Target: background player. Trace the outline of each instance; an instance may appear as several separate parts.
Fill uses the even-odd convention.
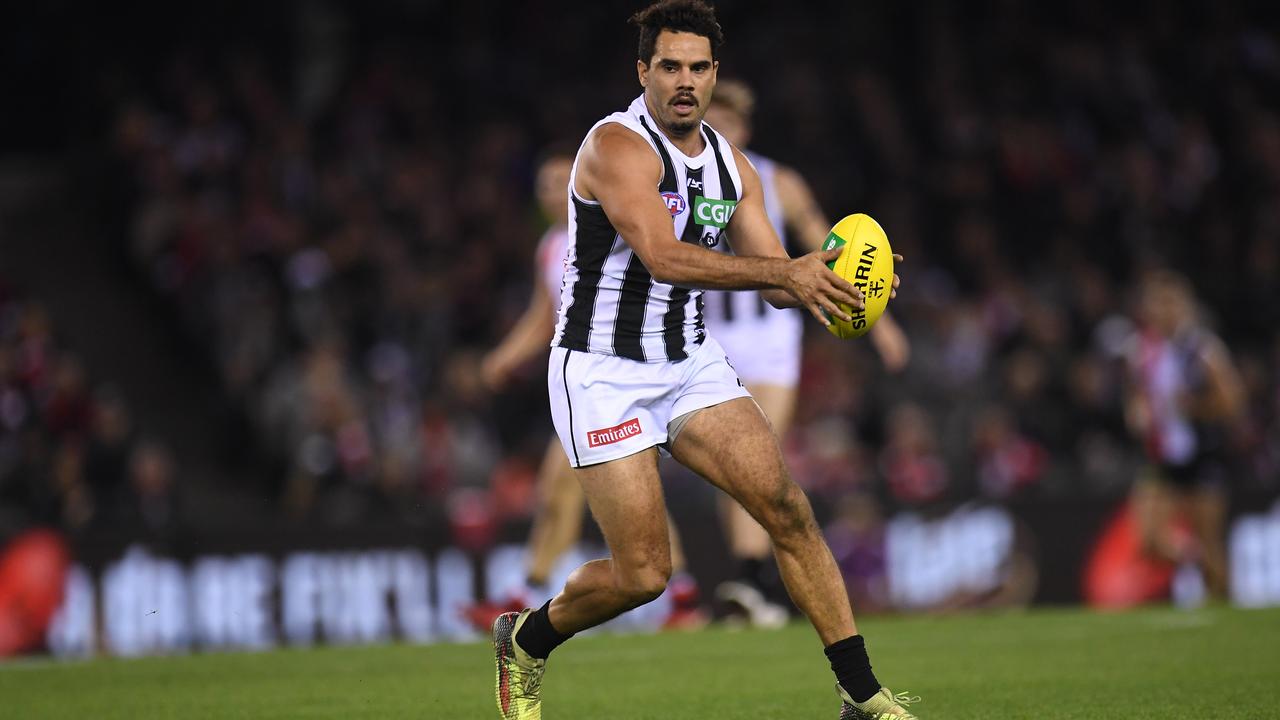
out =
[[[1224,546],[1227,476],[1224,444],[1228,430],[1243,408],[1243,385],[1225,344],[1202,323],[1192,290],[1185,278],[1169,270],[1151,271],[1140,285],[1138,315],[1141,326],[1129,350],[1130,379],[1126,413],[1130,427],[1143,444],[1150,462],[1134,487],[1133,499],[1141,544],[1149,554],[1177,563],[1195,561],[1201,568],[1210,594],[1219,600],[1227,597],[1227,560]],[[1194,537],[1190,539],[1175,521],[1188,520]]]
[[[481,373],[486,386],[493,392],[506,386],[515,372],[537,356],[544,354],[552,336],[562,279],[568,228],[568,185],[573,155],[568,151],[552,151],[539,165],[535,182],[535,193],[540,209],[551,224],[540,238],[535,255],[535,282],[525,311],[500,343],[482,360]],[[557,442],[551,439],[537,476],[538,502],[529,539],[526,572],[526,589],[542,588],[546,583],[555,561],[580,537],[583,501],[580,489],[565,455]],[[487,627],[500,611],[479,605],[471,614],[473,622]]]
[[[838,680],[842,718],[912,717],[874,676],[838,570],[801,489],[790,479],[769,423],[727,363],[722,349],[703,329],[698,288],[758,289],[776,306],[802,305],[825,323],[824,312],[847,320],[839,305],[860,306],[860,293],[824,266],[838,250],[788,259],[765,212],[759,178],[745,157],[701,121],[715,86],[721,32],[711,9],[699,0],[662,0],[633,17],[641,32],[636,74],[645,92],[625,111],[611,115],[591,129],[574,163],[569,261],[548,377],[555,426],[610,550],[610,557],[586,563],[571,575],[564,589],[542,608],[503,615],[494,624],[498,707],[504,718],[541,718],[540,689],[547,655],[573,635],[652,600],[662,593],[671,571],[666,512],[657,470],[658,446],[743,504],[769,533],[787,591],[816,629]],[[737,257],[708,251],[726,230],[732,238]]]
[[[709,291],[704,294],[706,322],[710,332],[723,347],[734,368],[771,423],[778,438],[785,438],[794,414],[802,348],[803,330],[801,314],[791,309],[779,309],[767,304],[759,293],[750,291]],[[751,117],[755,103],[754,94],[746,84],[736,80],[719,80],[705,121],[743,152],[758,172],[768,218],[785,246],[789,228],[802,253],[819,249],[832,225],[823,214],[805,180],[792,169],[746,149],[751,137]],[[720,502],[729,548],[737,567],[737,577],[716,587],[716,598],[743,609],[751,625],[777,628],[786,622],[787,612],[780,606],[767,600],[770,587],[764,571],[771,559],[771,549],[766,531],[738,504],[722,494]],[[900,371],[909,359],[909,342],[899,326],[886,314],[873,327],[869,336],[888,371]],[[717,247],[728,252],[726,244]]]
[[[506,386],[519,369],[534,359],[545,356],[552,339],[563,278],[568,231],[568,187],[573,160],[572,149],[553,148],[539,161],[534,191],[541,211],[551,223],[540,239],[535,253],[534,286],[525,311],[500,343],[481,361],[481,375],[486,387],[495,392]],[[553,437],[548,445],[537,475],[537,504],[527,545],[525,588],[518,595],[498,603],[483,602],[467,609],[467,617],[476,627],[487,630],[502,611],[522,608],[536,597],[546,597],[547,584],[556,561],[580,539],[585,500],[560,443]],[[684,571],[685,562],[678,536],[672,523],[673,609],[665,624],[670,627],[690,627],[705,623],[706,618],[697,607],[697,583]]]

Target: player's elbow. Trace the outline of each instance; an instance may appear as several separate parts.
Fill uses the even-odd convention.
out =
[[[676,286],[681,285],[681,280],[679,275],[673,268],[668,265],[662,265],[651,271],[651,274],[656,282]]]
[[[1220,403],[1221,417],[1228,422],[1237,420],[1244,414],[1245,408],[1245,401],[1242,392],[1229,391],[1223,394]]]
[[[656,282],[676,285],[684,279],[681,271],[681,265],[674,256],[674,253],[667,252],[660,248],[654,248],[640,254],[640,259]]]

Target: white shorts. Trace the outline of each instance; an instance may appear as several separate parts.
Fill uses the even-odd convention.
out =
[[[786,387],[796,387],[800,376],[803,328],[798,314],[784,322],[775,323],[768,327],[754,326],[746,322],[735,326],[711,324],[710,333],[722,346],[734,369],[746,385],[772,385]]]
[[[678,362],[645,363],[614,356],[572,351],[559,347],[552,348],[547,377],[554,426],[573,467],[583,467],[618,459],[667,442],[669,424],[678,417],[693,411],[750,395],[728,362],[720,345],[709,336],[690,357]]]

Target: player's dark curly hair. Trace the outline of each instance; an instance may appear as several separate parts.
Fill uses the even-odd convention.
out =
[[[663,29],[678,32],[688,32],[708,38],[711,46],[712,60],[716,59],[718,51],[724,40],[721,28],[716,19],[714,9],[702,0],[660,0],[634,14],[630,19],[630,23],[636,25],[640,31],[638,53],[639,60],[647,65],[653,57],[657,38]]]

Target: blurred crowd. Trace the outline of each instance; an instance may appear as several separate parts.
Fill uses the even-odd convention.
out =
[[[1152,14],[1090,2],[1071,9],[938,2],[906,8],[830,6],[821,24],[782,9],[724,8],[723,75],[745,79],[759,92],[755,149],[798,168],[834,217],[861,210],[876,216],[905,260],[901,295],[890,308],[914,344],[911,363],[901,375],[887,376],[862,342],[838,342],[813,325],[807,338],[799,418],[786,446],[796,475],[832,513],[852,490],[898,506],[924,507],[974,498],[1120,496],[1132,480],[1142,457],[1124,422],[1122,349],[1134,329],[1132,287],[1145,270],[1168,266],[1189,276],[1207,322],[1227,341],[1246,384],[1251,406],[1230,437],[1234,484],[1275,492],[1280,474],[1280,81],[1280,36],[1227,7],[1208,5]],[[623,9],[567,5],[503,13],[455,7],[447,18],[417,16],[368,40],[355,20],[331,14],[296,27],[285,68],[268,47],[177,53],[116,92],[108,147],[129,197],[128,251],[146,283],[177,306],[184,330],[198,340],[284,478],[280,502],[294,516],[351,519],[383,509],[410,514],[425,501],[475,509],[475,493],[493,493],[487,507],[518,515],[549,427],[542,367],[529,367],[527,388],[489,397],[476,377],[478,352],[496,341],[519,314],[532,282],[533,245],[544,226],[532,198],[532,168],[543,146],[578,140],[590,124],[635,96],[633,42]],[[85,395],[82,426],[98,428],[113,401]],[[60,458],[59,430],[47,420],[39,435]],[[75,373],[51,359],[50,384]]]
[[[45,307],[14,292],[12,286],[0,278],[0,538],[31,525],[59,525],[73,532],[127,526],[140,533],[165,533],[176,524],[174,459],[166,446],[138,431],[126,398],[109,384],[92,385],[81,358],[58,343],[56,330]]]

